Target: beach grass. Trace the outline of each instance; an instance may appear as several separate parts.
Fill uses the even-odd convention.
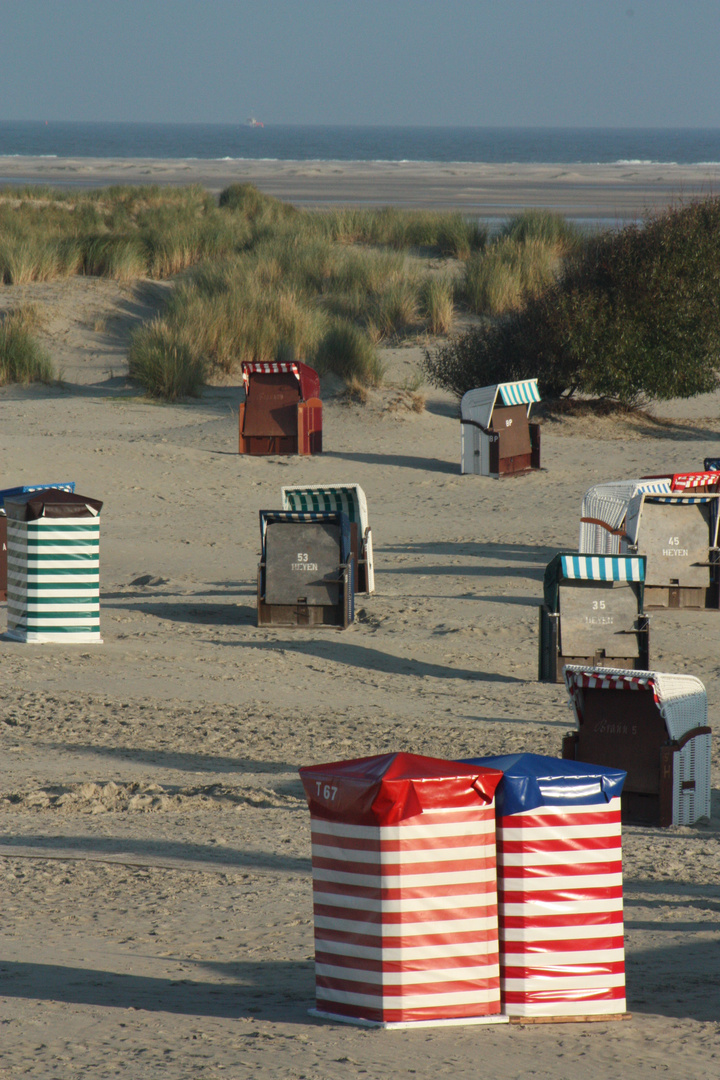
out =
[[[155,319],[141,327],[133,334],[129,355],[129,375],[142,385],[149,396],[169,401],[187,397],[199,397],[205,378],[204,366],[187,343],[179,340],[173,328],[161,319]]]
[[[383,343],[449,333],[460,305],[485,316],[514,311],[554,279],[558,261],[573,239],[557,215],[522,215],[491,243],[483,225],[458,213],[404,210],[395,208],[303,211],[259,191],[251,184],[235,183],[224,190],[216,202],[203,187],[117,186],[87,192],[59,191],[45,187],[0,189],[0,280],[7,284],[23,284],[77,274],[101,276],[124,282],[145,278],[176,278],[161,319],[152,321],[133,336],[130,367],[151,395],[171,398],[193,395],[204,380],[237,374],[243,361],[266,361],[289,355],[360,384],[375,385],[382,376],[375,349]],[[455,283],[457,272],[448,273],[449,262],[463,269],[461,289]]]
[[[26,384],[37,382],[49,384],[56,381],[56,373],[49,357],[33,335],[33,330],[38,326],[38,311],[30,305],[24,308],[15,309],[5,313],[0,322],[0,386],[13,383]]]

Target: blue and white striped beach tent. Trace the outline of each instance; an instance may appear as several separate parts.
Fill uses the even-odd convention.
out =
[[[281,488],[283,510],[301,512],[337,512],[344,513],[352,525],[357,525],[359,553],[360,561],[364,561],[366,590],[360,590],[372,595],[375,589],[372,534],[369,522],[366,496],[360,484],[348,483],[342,484],[300,485],[286,486]]]
[[[461,399],[461,472],[491,475],[489,445],[492,438],[493,412],[499,399],[503,406],[525,405],[528,418],[533,403],[541,401],[536,378],[492,385],[467,391]]]
[[[100,643],[99,564],[100,501],[55,488],[20,494],[7,498],[5,503],[8,531],[8,588],[7,639],[23,642]]]

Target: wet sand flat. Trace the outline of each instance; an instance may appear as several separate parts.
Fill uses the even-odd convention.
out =
[[[33,158],[5,158],[0,161],[0,184],[21,183],[96,186],[121,183],[199,183],[216,193],[233,182],[253,182],[263,191],[300,206],[315,207],[334,205],[376,206],[385,204],[430,209],[453,209],[485,217],[506,216],[528,207],[543,207],[582,218],[632,219],[679,199],[711,194],[720,187],[720,168],[716,165],[683,165],[643,163],[583,165],[563,165],[399,163],[171,160],[167,159]]]

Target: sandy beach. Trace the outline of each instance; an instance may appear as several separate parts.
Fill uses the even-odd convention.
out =
[[[96,186],[123,183],[202,184],[215,193],[234,182],[252,182],[265,192],[300,206],[311,207],[334,205],[391,205],[432,209],[452,209],[485,217],[505,217],[528,207],[540,207],[587,219],[632,220],[673,201],[716,193],[720,185],[720,168],[716,165],[684,165],[645,163],[596,165],[448,164],[405,162],[398,163],[310,161],[301,162],[200,160],[9,157],[0,160],[0,184],[40,184]]]
[[[311,1020],[314,988],[309,819],[297,766],[396,749],[453,758],[525,750],[558,756],[572,719],[563,687],[537,683],[537,614],[544,567],[557,550],[577,547],[581,495],[598,480],[695,469],[720,449],[720,394],[667,403],[653,417],[583,418],[544,423],[542,473],[504,482],[460,474],[457,402],[426,386],[426,409],[415,413],[406,397],[422,356],[418,346],[384,350],[388,383],[363,407],[345,404],[329,381],[323,385],[325,454],[311,459],[237,456],[238,385],[209,387],[200,401],[171,405],[151,404],[127,378],[128,333],[158,308],[168,285],[131,286],[93,277],[0,289],[0,309],[31,301],[43,312],[43,342],[63,376],[62,387],[0,388],[2,485],[75,480],[79,492],[104,501],[101,529],[101,646],[0,644],[5,687],[0,736],[4,765],[0,791],[0,990],[3,1042],[0,1076],[170,1078],[245,1076],[316,1080],[489,1075],[496,1080],[602,1080],[617,1075],[703,1079],[715,1075],[720,1049],[720,899],[719,612],[678,610],[652,615],[651,664],[659,670],[694,673],[707,684],[713,743],[713,819],[690,827],[624,829],[628,1022],[376,1032]],[[475,206],[550,205],[592,216],[633,215],[650,203],[715,181],[701,169],[564,170],[337,166],[246,164],[54,162],[21,165],[32,182],[202,181],[214,190],[241,178],[298,203],[391,201],[409,205]],[[348,631],[256,628],[258,510],[279,507],[281,484],[333,481],[359,482],[366,491],[375,546],[377,594],[359,598],[356,622]]]

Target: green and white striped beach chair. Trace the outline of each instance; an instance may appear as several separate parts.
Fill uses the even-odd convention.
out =
[[[101,643],[99,592],[99,542],[101,502],[61,490],[53,489],[10,497],[5,503],[8,531],[7,639],[22,642]]]
[[[299,485],[282,487],[283,510],[298,512],[341,512],[347,515],[351,525],[351,536],[355,561],[358,570],[355,592],[370,594],[375,592],[372,534],[368,519],[367,503],[364,491],[358,484],[327,484],[323,485]]]

